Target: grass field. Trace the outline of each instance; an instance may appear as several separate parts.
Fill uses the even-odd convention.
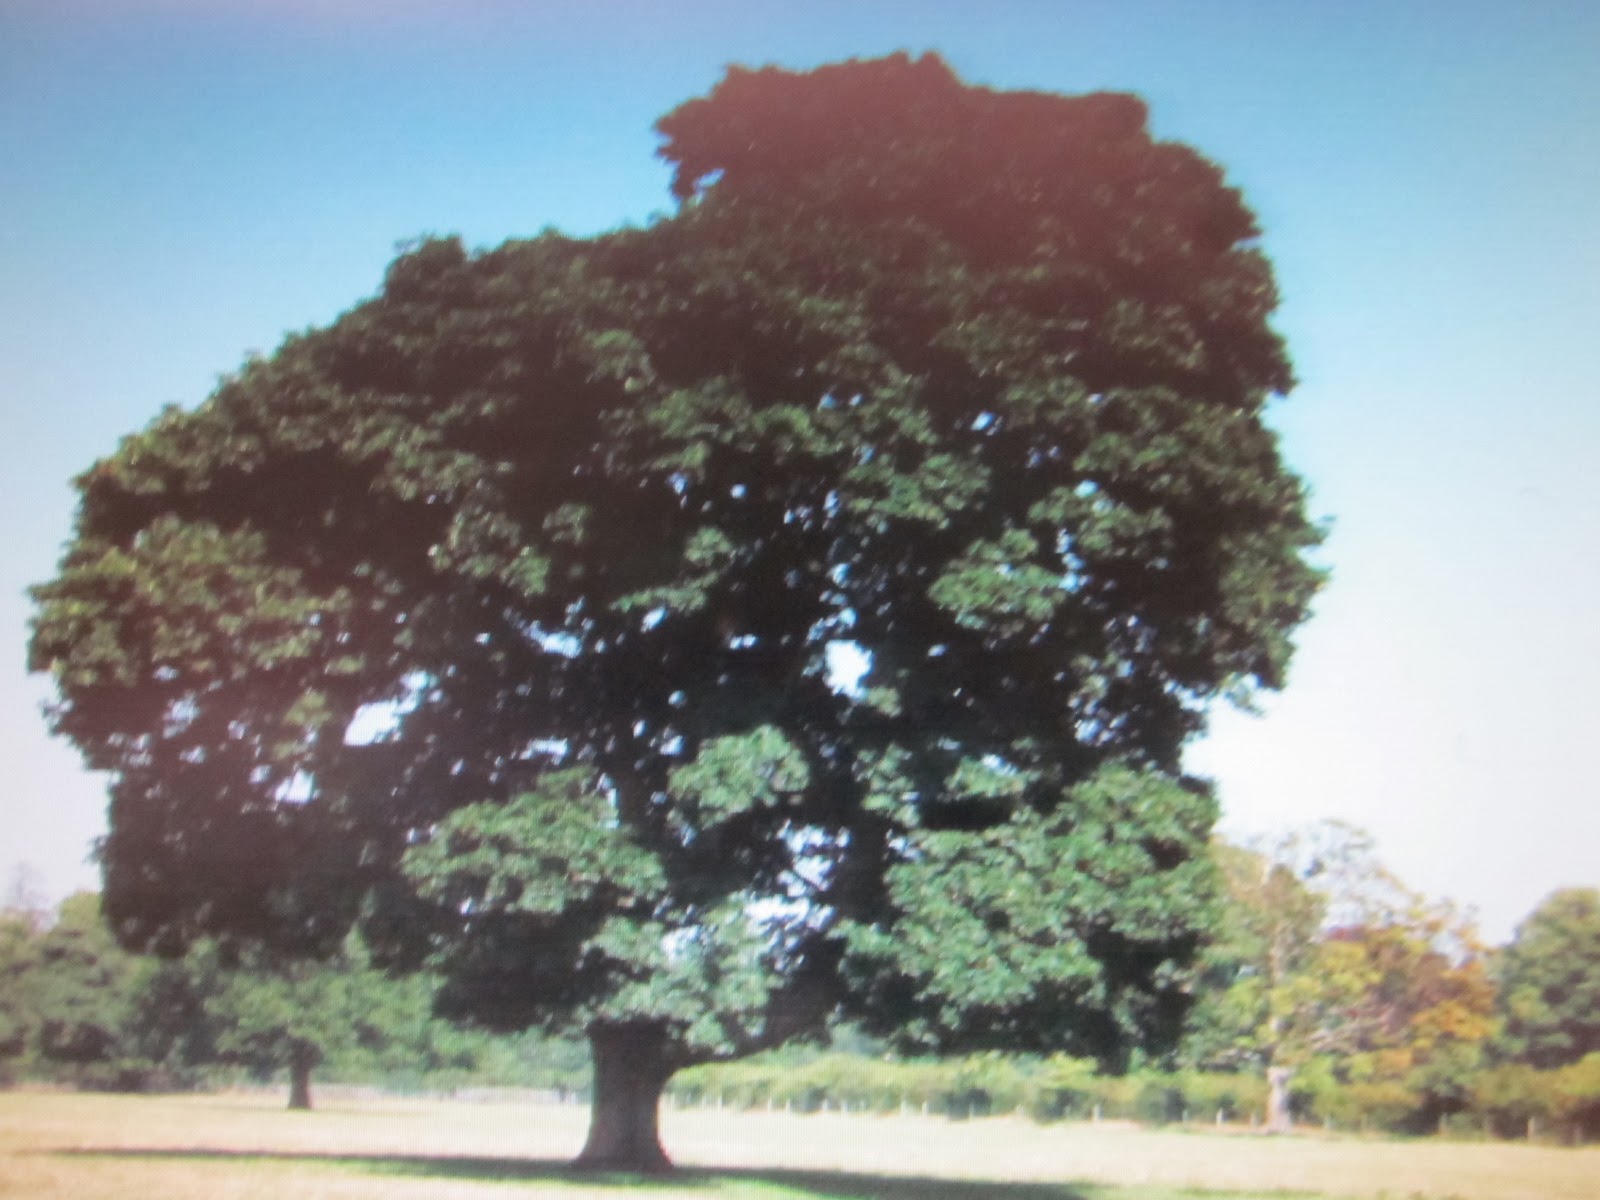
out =
[[[1293,1196],[1446,1200],[1591,1200],[1600,1195],[1600,1150],[1432,1141],[1402,1142],[1304,1135],[1275,1139],[1250,1134],[1144,1130],[1107,1123],[1037,1126],[1010,1118],[954,1123],[937,1118],[721,1113],[702,1109],[665,1112],[664,1140],[682,1171],[667,1182],[574,1176],[563,1166],[581,1144],[587,1114],[581,1107],[386,1100],[330,1101],[314,1113],[283,1112],[280,1098],[257,1095],[142,1097],[0,1092],[0,1196],[48,1200],[351,1200],[518,1197],[581,1200],[639,1195],[647,1200],[1180,1200],[1281,1200]]]

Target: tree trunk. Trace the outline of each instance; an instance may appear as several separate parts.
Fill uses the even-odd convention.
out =
[[[320,1060],[321,1055],[317,1048],[307,1043],[296,1043],[290,1051],[290,1092],[288,1106],[290,1110],[310,1110],[312,1106],[310,1086],[311,1072]]]
[[[575,1164],[581,1169],[650,1174],[666,1173],[672,1169],[659,1141],[658,1115],[661,1092],[676,1066],[669,1062],[669,1037],[664,1026],[644,1023],[613,1024],[597,1023],[588,1029],[593,1061],[594,1089],[588,1138]]]
[[[1290,1093],[1289,1086],[1292,1076],[1292,1069],[1282,1066],[1270,1066],[1267,1072],[1269,1087],[1266,1128],[1267,1133],[1288,1133],[1292,1131],[1292,1117],[1290,1109]]]

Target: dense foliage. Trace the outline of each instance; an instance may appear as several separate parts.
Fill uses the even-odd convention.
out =
[[[471,255],[452,239],[421,242],[391,265],[380,295],[243,368],[195,411],[170,411],[84,475],[78,529],[56,579],[40,588],[31,662],[59,685],[55,725],[113,778],[105,902],[127,944],[172,949],[205,935],[262,940],[280,952],[329,953],[357,921],[391,962],[433,960],[448,976],[445,1009],[491,1027],[587,1029],[601,1060],[601,1107],[657,1089],[675,1068],[816,1035],[841,1011],[909,1048],[1034,1047],[1120,1061],[1139,1045],[1172,1043],[1188,998],[1184,973],[1209,923],[1211,795],[1180,773],[1180,752],[1214,698],[1279,686],[1318,577],[1302,556],[1318,539],[1261,412],[1292,378],[1269,318],[1276,296],[1252,216],[1215,166],[1185,146],[1153,140],[1136,97],[1002,93],[964,85],[937,59],[894,58],[803,72],[740,70],[660,122],[680,212],[653,225],[580,241],[550,234]],[[590,1158],[635,1163],[653,1131],[597,1132]]]
[[[53,916],[13,906],[0,913],[0,1080],[12,1074],[11,1065],[20,1061],[37,1062],[66,1075],[110,1078],[124,1026],[128,1023],[136,967],[133,959],[119,949],[101,919],[98,898],[82,893],[68,899]]]
[[[1571,1064],[1587,1056],[1600,1053],[1600,889],[1567,888],[1550,894],[1521,925],[1498,962],[1507,1054],[1537,1067],[1555,1068]]]

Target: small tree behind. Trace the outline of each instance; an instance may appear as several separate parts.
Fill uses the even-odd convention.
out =
[[[214,990],[205,1002],[205,1017],[212,1027],[217,1058],[239,1063],[262,1075],[285,1071],[289,1079],[289,1109],[310,1110],[312,1073],[327,1060],[341,1058],[346,1065],[361,1053],[375,1060],[393,1046],[420,1056],[431,999],[426,979],[395,980],[372,968],[362,947],[353,941],[331,960],[274,962],[251,956],[229,968],[218,968],[212,951],[202,953],[192,968],[215,979]]]

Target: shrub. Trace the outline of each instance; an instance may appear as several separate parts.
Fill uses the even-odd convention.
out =
[[[1538,1122],[1551,1120],[1556,1107],[1556,1096],[1550,1072],[1542,1072],[1522,1064],[1511,1064],[1481,1072],[1471,1084],[1471,1101],[1473,1109],[1496,1136],[1509,1138],[1533,1135]]]
[[[1057,1055],[1043,1061],[1027,1076],[1022,1107],[1036,1121],[1045,1122],[1090,1115],[1095,1099],[1096,1065],[1093,1060]]]
[[[1388,1080],[1339,1084],[1318,1093],[1314,1110],[1315,1115],[1344,1127],[1381,1130],[1388,1132],[1415,1132],[1423,1097],[1403,1083]]]

